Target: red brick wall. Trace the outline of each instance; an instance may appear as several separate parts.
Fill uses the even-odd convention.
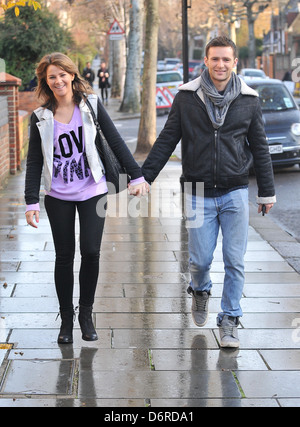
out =
[[[18,89],[21,84],[21,80],[15,77],[5,73],[5,78],[3,82],[0,82],[0,96],[4,96],[7,98],[9,131],[9,149],[10,171],[11,174],[15,174],[17,170],[20,170],[21,166],[20,148],[19,125],[19,114],[18,110],[19,102],[19,96]]]
[[[34,97],[34,93],[28,92],[21,93],[21,103],[19,97],[19,87],[21,84],[21,80],[6,73],[2,73],[0,84],[0,186],[3,185],[5,180],[9,173],[14,174],[21,169],[21,162],[27,154],[28,142],[28,125],[31,112],[38,106]]]
[[[40,106],[40,104],[37,100],[34,92],[19,92],[19,110],[23,110],[26,111],[31,114],[34,110]]]
[[[9,148],[9,131],[8,118],[7,97],[0,97],[0,187],[4,183],[6,178],[9,174],[10,167]]]

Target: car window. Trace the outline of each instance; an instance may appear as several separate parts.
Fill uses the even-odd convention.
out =
[[[258,92],[262,109],[264,111],[274,111],[292,109],[296,107],[291,97],[289,92],[285,86],[278,84],[272,85],[262,85],[252,86]]]
[[[171,59],[167,60],[169,59],[165,60],[165,63],[168,64],[173,64],[175,65],[181,61],[178,59]]]
[[[182,79],[181,75],[178,73],[165,73],[163,74],[157,74],[157,83],[164,83],[177,81],[181,81]]]
[[[246,70],[248,71],[244,71],[244,75],[248,77],[265,77],[265,74],[262,72],[258,70],[257,71],[253,70]]]

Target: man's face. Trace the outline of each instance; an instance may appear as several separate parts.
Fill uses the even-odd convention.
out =
[[[207,66],[211,79],[215,86],[217,87],[221,85],[225,88],[226,85],[230,79],[233,68],[237,65],[237,58],[234,57],[234,50],[230,47],[225,47],[221,46],[219,47],[210,47],[208,53],[208,57],[203,58],[206,66]]]

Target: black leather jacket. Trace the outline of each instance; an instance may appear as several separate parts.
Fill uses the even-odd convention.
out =
[[[199,88],[199,78],[183,86],[175,98],[167,121],[142,168],[143,175],[148,182],[153,182],[170,157],[178,142],[182,139],[182,164],[184,179],[189,182],[204,182],[205,188],[232,188],[248,184],[249,169],[253,161],[258,185],[258,196],[263,199],[257,203],[273,203],[275,194],[272,164],[264,129],[259,99],[256,93],[243,82],[241,93],[230,105],[223,125],[218,130],[214,129],[207,113],[202,94]]]

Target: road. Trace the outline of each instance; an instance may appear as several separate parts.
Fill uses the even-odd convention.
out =
[[[129,119],[125,120],[114,121],[114,123],[127,144],[132,153],[135,149],[137,140],[138,129],[139,125],[139,119]],[[163,127],[167,119],[167,115],[163,115],[161,116],[157,116],[157,135],[159,134]],[[180,147],[179,148],[180,151]]]
[[[300,169],[297,165],[291,168],[279,169],[274,170],[276,197],[277,195],[277,202],[269,214],[271,219],[300,242]],[[252,175],[250,179],[249,192],[249,200],[254,203],[257,190],[255,179]]]
[[[289,233],[300,242],[300,169],[297,165],[291,168],[276,169],[274,173],[276,190],[277,202],[272,210],[269,214],[272,219],[283,229]],[[139,119],[134,119],[130,120],[122,120],[115,122],[116,126],[128,145],[131,151],[134,152],[136,144],[139,123]],[[250,179],[249,190],[249,200],[254,204],[256,204],[256,199],[257,189],[255,177],[251,175]],[[157,116],[157,136],[163,127],[168,116]],[[178,154],[180,158],[180,145],[178,148]]]

